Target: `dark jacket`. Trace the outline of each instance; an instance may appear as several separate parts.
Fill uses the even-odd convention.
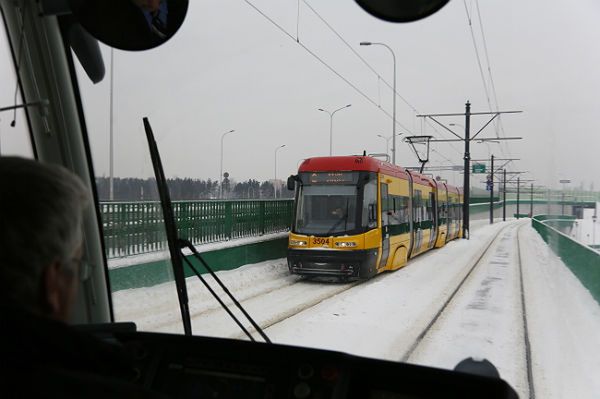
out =
[[[63,323],[37,316],[31,313],[0,306],[0,397],[6,398],[19,397],[40,397],[85,398],[124,397],[132,398],[161,397],[133,383],[136,374],[132,359],[126,351],[117,345],[106,343],[89,334],[81,332]]]

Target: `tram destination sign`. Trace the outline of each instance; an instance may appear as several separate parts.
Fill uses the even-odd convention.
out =
[[[339,172],[315,172],[309,173],[309,184],[355,184],[357,181],[357,173],[353,172]]]

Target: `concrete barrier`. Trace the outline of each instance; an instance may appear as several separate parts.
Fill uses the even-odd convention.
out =
[[[286,257],[287,241],[287,235],[283,234],[276,238],[241,245],[218,249],[203,251],[200,246],[199,250],[203,258],[213,270],[217,271],[234,269],[247,264],[251,264],[273,259]],[[112,292],[127,289],[149,287],[174,280],[171,263],[167,253],[163,253],[163,259],[141,262],[137,264],[128,265],[109,269],[110,288]],[[186,256],[195,267],[202,274],[207,271],[194,256]],[[186,278],[195,274],[184,261],[184,269]]]
[[[574,223],[575,217],[559,215],[537,215],[532,218],[532,225],[557,256],[559,256],[565,264],[589,291],[596,301],[600,304],[600,252],[576,241],[556,228],[560,225],[561,229],[565,227],[565,224]]]

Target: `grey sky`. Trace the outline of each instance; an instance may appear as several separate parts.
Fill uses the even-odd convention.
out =
[[[115,175],[149,177],[152,172],[140,118],[150,116],[168,176],[216,178],[219,172],[220,135],[233,128],[237,132],[226,137],[224,169],[236,180],[273,178],[275,147],[287,144],[278,154],[278,178],[293,174],[302,158],[328,154],[329,117],[316,108],[334,109],[349,103],[353,106],[334,115],[334,153],[338,155],[385,151],[385,143],[377,134],[391,135],[392,120],[241,0],[192,0],[184,27],[167,45],[142,53],[115,52]],[[512,170],[528,170],[540,184],[555,186],[561,177],[600,188],[599,126],[600,94],[600,4],[591,0],[571,1],[510,1],[479,1],[500,110],[521,110],[525,113],[502,117],[505,136],[522,136],[526,139],[506,145],[488,144],[494,155],[521,158]],[[350,0],[307,1],[391,84],[392,80],[391,56],[384,47],[358,47],[360,41],[381,41],[393,48],[397,57],[398,92],[421,113],[463,112],[466,99],[471,101],[473,111],[489,111],[465,13],[465,4],[471,15],[481,59],[486,62],[475,2],[454,0],[430,18],[409,24],[390,24],[371,17]],[[391,114],[392,93],[377,77],[300,1],[299,40]],[[95,86],[82,77],[81,86],[97,175],[108,175],[109,77]],[[256,6],[296,36],[297,0],[253,0]],[[415,134],[449,135],[426,125],[423,131],[412,110],[398,98],[398,122]],[[432,165],[462,163],[462,145],[431,144],[440,154],[431,153]],[[406,144],[398,141],[397,161],[401,165],[416,165],[416,159]],[[488,157],[488,145],[473,144],[472,158]],[[462,175],[442,174],[452,183],[461,184]],[[473,129],[484,124],[485,118],[472,118]],[[444,118],[444,122],[464,124],[463,118]],[[481,136],[496,135],[491,126]],[[108,71],[109,51],[103,46]],[[0,129],[7,130],[3,115]]]

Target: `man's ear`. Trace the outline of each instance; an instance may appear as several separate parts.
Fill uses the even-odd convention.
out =
[[[63,291],[61,276],[61,267],[59,261],[54,261],[44,269],[42,280],[42,297],[43,305],[46,310],[46,316],[56,319],[61,314],[62,302],[62,289]]]

